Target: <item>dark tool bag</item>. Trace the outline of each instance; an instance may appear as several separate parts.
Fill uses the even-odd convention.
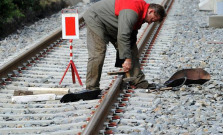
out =
[[[193,69],[184,69],[177,72],[167,81],[164,84],[165,86],[170,87],[181,87],[183,85],[197,84],[201,84],[201,85],[210,80],[210,74],[206,71],[200,68],[197,68]]]

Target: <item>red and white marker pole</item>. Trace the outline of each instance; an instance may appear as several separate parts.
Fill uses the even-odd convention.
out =
[[[59,84],[61,84],[70,66],[71,66],[72,77],[73,83],[76,83],[75,78],[75,73],[76,75],[80,85],[83,86],[82,82],[79,75],[75,65],[73,61],[73,54],[72,49],[73,51],[72,41],[74,40],[70,39],[69,43],[70,41],[70,61],[66,69],[62,78],[63,79],[61,79]]]
[[[70,66],[71,66],[72,78],[74,84],[75,82],[75,73],[76,75],[80,85],[83,86],[79,75],[75,65],[73,61],[73,51],[72,53],[73,47],[72,45],[73,39],[78,39],[79,37],[79,26],[77,10],[67,9],[69,10],[62,10],[62,38],[65,39],[71,39],[69,40],[70,44],[70,61],[63,75],[61,80],[60,80],[59,84],[61,84]]]

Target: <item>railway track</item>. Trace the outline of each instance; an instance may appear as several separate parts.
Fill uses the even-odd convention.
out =
[[[101,86],[103,90],[102,100],[81,101],[72,103],[61,104],[59,100],[23,103],[12,103],[11,98],[15,90],[26,90],[30,87],[65,88],[69,87],[71,92],[76,92],[83,88],[78,84],[72,84],[71,74],[68,72],[61,85],[58,84],[69,61],[69,43],[65,40],[58,39],[55,41],[51,41],[51,45],[36,55],[29,57],[28,60],[20,61],[19,70],[17,70],[18,65],[12,66],[15,71],[3,75],[3,81],[1,86],[0,119],[0,134],[94,134],[188,134],[202,133],[207,134],[213,133],[222,134],[221,128],[217,128],[216,132],[211,130],[215,125],[222,127],[222,115],[218,116],[212,117],[202,111],[202,107],[207,106],[213,109],[217,112],[222,112],[222,107],[221,88],[217,92],[212,92],[212,87],[213,83],[221,87],[221,84],[217,79],[205,85],[206,87],[197,86],[193,87],[183,87],[177,92],[170,91],[147,93],[146,90],[132,88],[120,90],[123,76],[108,76],[106,72],[113,70],[115,51],[111,45],[108,46],[102,77]],[[176,41],[175,34],[177,24],[174,11],[165,19],[162,29],[159,29],[159,25],[155,24],[149,26],[143,25],[138,36],[139,40],[138,42],[141,59],[142,68],[149,82],[162,83],[176,70],[168,58],[172,52],[170,50],[174,46],[170,43]],[[74,62],[77,67],[80,77],[84,84],[86,72],[87,59],[86,48],[86,28],[80,29],[80,37],[84,38],[74,42]],[[171,2],[170,0],[164,0],[163,4],[167,2],[167,9]],[[169,74],[162,74],[164,70],[169,70]],[[23,68],[24,63],[33,65]],[[216,70],[214,70],[212,75],[215,79]],[[214,69],[211,67],[206,69],[212,73],[210,69]],[[57,95],[57,99],[60,99],[62,95]],[[210,92],[214,93],[213,96],[209,95]],[[154,31],[159,31],[158,36]],[[157,36],[147,36],[146,34]],[[208,121],[203,121],[203,119],[208,119]],[[199,131],[194,129],[198,127]],[[191,99],[193,96],[196,100]],[[180,3],[176,1],[176,5]],[[146,44],[144,48],[142,44]],[[199,122],[201,126],[197,126]],[[212,101],[214,97],[216,100]],[[218,118],[221,120],[214,120]],[[184,108],[179,106],[185,106]]]

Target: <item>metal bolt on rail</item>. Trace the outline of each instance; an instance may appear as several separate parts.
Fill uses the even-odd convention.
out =
[[[37,57],[32,57],[31,60],[32,58],[31,63],[37,63],[35,62],[36,58]]]
[[[27,60],[28,64],[27,62],[27,66],[30,66],[28,67],[32,66],[32,60]]]
[[[44,50],[44,54],[47,54],[47,49],[42,49]]]
[[[120,122],[120,116],[114,115],[108,115],[107,117],[109,121],[116,122],[116,123]]]
[[[36,54],[36,60],[40,60],[38,59],[40,56],[40,54]]]
[[[120,97],[125,98],[123,97],[128,98],[129,98],[133,95],[131,94],[122,93],[121,92]]]
[[[49,48],[50,46],[50,49],[54,49],[54,44],[50,44]]]
[[[106,128],[112,129],[117,127],[117,123],[115,122],[109,122],[106,126],[108,127]]]
[[[58,40],[53,43],[56,45],[61,44],[59,43],[63,40]]]
[[[2,77],[1,85],[6,85],[6,83],[3,79]]]
[[[22,73],[22,68],[24,67],[19,66],[18,68],[18,72],[21,73]]]
[[[20,73],[19,72],[18,70],[13,70],[13,73],[11,77],[13,78],[18,77]]]
[[[42,51],[40,51],[40,53],[39,57],[44,57],[44,52]]]
[[[126,90],[123,90],[125,94],[126,93],[134,93],[134,90],[130,89]]]
[[[11,76],[13,75],[11,74],[7,74],[8,78],[5,80],[11,82],[12,80]]]
[[[7,74],[8,78],[12,78],[12,73],[8,73],[10,74]]]
[[[127,105],[124,103],[116,103],[114,104],[116,108],[122,109]]]
[[[9,78],[2,78],[2,84],[5,85],[9,84],[13,81]]]
[[[23,65],[22,70],[27,70],[27,65],[29,64],[26,63],[21,64]]]
[[[116,99],[120,102],[128,103],[129,102],[129,98],[122,98],[120,97]]]
[[[51,47],[47,47],[47,52],[50,52],[51,51]]]

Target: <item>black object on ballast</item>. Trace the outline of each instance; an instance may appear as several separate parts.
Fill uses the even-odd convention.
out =
[[[78,101],[82,99],[83,100],[89,100],[98,99],[98,96],[101,94],[101,90],[85,90],[75,93],[70,93],[63,96],[60,101],[61,103],[74,102]]]
[[[197,68],[193,69],[184,69],[177,72],[167,81],[164,84],[165,86],[170,87],[175,87],[183,85],[195,84],[199,84],[201,85],[210,80],[210,74],[206,71],[200,68]]]
[[[149,92],[156,91],[173,90],[173,91],[180,90],[178,89],[184,85],[197,84],[203,85],[201,84],[203,84],[211,79],[210,74],[206,71],[200,68],[195,68],[193,69],[185,69],[178,71],[167,81],[162,85],[158,85],[157,84],[156,89],[149,89],[148,93]]]

